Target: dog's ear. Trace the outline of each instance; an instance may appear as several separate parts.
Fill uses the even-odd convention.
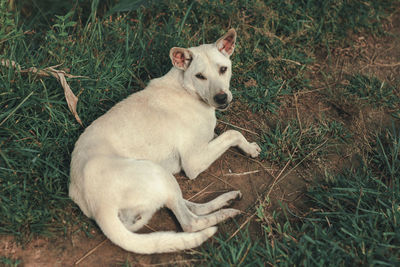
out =
[[[189,66],[192,60],[193,56],[192,52],[185,48],[173,47],[170,51],[170,56],[173,66],[174,66],[179,69],[184,70],[186,70]]]
[[[224,36],[217,40],[216,45],[218,50],[227,57],[230,57],[234,51],[236,40],[237,35],[235,29],[230,29]]]

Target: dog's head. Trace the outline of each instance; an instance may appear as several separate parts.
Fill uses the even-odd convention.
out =
[[[231,62],[229,58],[234,51],[236,39],[236,31],[232,28],[222,37],[213,44],[206,44],[186,49],[186,48],[173,47],[170,51],[170,57],[174,66],[183,71],[183,86],[188,90],[194,92],[207,103],[215,108],[223,110],[227,108],[232,100],[232,94],[229,89],[230,85],[231,71]]]

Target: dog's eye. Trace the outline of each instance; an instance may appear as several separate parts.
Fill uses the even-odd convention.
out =
[[[195,75],[195,77],[202,80],[206,80],[208,78],[204,77],[201,73],[199,73]]]
[[[222,74],[224,74],[226,72],[227,68],[228,67],[220,67],[219,73]]]

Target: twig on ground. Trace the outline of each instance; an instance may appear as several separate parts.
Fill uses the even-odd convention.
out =
[[[257,160],[250,158],[247,156],[235,151],[236,150],[234,150],[230,148],[231,149],[227,150],[233,153],[242,157],[244,157],[248,160],[256,163],[262,167],[263,169],[270,177],[275,178],[270,172],[268,168],[263,165],[263,163]]]
[[[250,244],[247,248],[247,249],[244,255],[240,261],[239,262],[237,266],[240,266],[243,262],[247,256],[250,250],[251,247]]]
[[[74,265],[78,265],[89,256],[94,253],[97,249],[107,242],[108,239],[106,238],[93,248],[86,253],[77,261],[76,261]]]
[[[143,225],[150,230],[154,232],[156,232],[156,230],[148,225],[147,224]]]
[[[278,182],[282,174],[286,169],[291,161],[289,160],[288,160],[284,167],[282,169],[279,173],[274,179],[271,186],[270,187],[269,191],[268,189],[267,198],[268,198],[273,189]]]
[[[228,182],[211,173],[212,172],[207,172],[207,174],[219,180],[232,188],[236,190],[240,190],[239,189]]]
[[[241,229],[257,214],[255,213],[254,213],[249,217],[247,218],[235,232],[225,241],[227,242],[233,238],[235,236],[236,236]]]
[[[231,173],[223,174],[223,176],[241,176],[257,173],[261,171],[259,170],[253,170],[255,171],[250,171],[239,173]]]
[[[336,82],[331,82],[333,83],[328,83],[327,85],[316,88],[311,90],[306,90],[297,92],[294,94],[301,95],[302,95],[316,92],[327,89],[328,88],[333,85],[335,85],[338,83]]]
[[[269,190],[268,191],[267,196],[268,198],[273,189],[275,185],[276,185],[279,183],[288,175],[294,170],[307,158],[313,153],[321,148],[328,140],[329,139],[327,139],[315,148],[309,153],[301,160],[291,169],[281,177],[280,177],[290,161],[290,159],[286,164],[284,168],[283,168],[279,174],[275,179]]]
[[[255,135],[259,136],[259,134],[257,134],[257,133],[250,130],[248,130],[246,129],[232,124],[221,120],[216,120],[219,122],[235,128],[242,130]]]
[[[270,58],[272,57],[268,58],[268,61],[272,62],[277,61],[284,61],[295,64],[296,65],[300,66],[302,65],[301,63],[290,59],[280,58]]]
[[[368,65],[372,66],[387,67],[393,67],[400,66],[400,62],[393,63],[391,64],[387,64],[374,62],[374,63]]]
[[[187,199],[188,200],[190,200],[196,197],[202,193],[206,190],[212,185],[216,182],[215,181],[211,183],[200,191]]]

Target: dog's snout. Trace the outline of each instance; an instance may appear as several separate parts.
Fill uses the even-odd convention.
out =
[[[214,101],[218,104],[223,105],[221,104],[226,104],[228,97],[228,95],[226,93],[222,92],[219,93],[214,96]]]

